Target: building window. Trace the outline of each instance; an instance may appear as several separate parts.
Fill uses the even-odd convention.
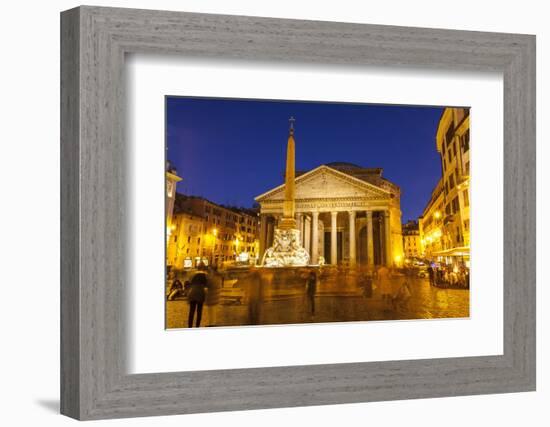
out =
[[[459,210],[459,203],[458,196],[454,198],[452,202],[453,213],[457,213]]]
[[[446,136],[445,137],[447,145],[448,145],[451,143],[454,131],[453,127],[453,123],[451,122],[446,132]]]
[[[454,179],[454,175],[452,173],[449,177],[449,189],[453,189],[455,185]]]
[[[462,148],[463,152],[467,152],[469,149],[470,134],[470,130],[468,128],[462,137]]]
[[[187,243],[190,243],[191,239],[191,236],[188,236]]]
[[[464,190],[463,193],[464,206],[468,207],[469,205],[469,195],[468,190]]]
[[[202,238],[198,237],[197,242],[197,244],[200,244],[201,239]]]

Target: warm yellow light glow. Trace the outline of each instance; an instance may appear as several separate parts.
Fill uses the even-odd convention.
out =
[[[215,227],[212,232],[214,236],[217,236],[218,232],[218,231]]]
[[[400,263],[400,262],[402,258],[400,255],[396,255],[394,258],[394,259],[396,263]]]
[[[440,219],[441,217],[441,213],[440,211],[436,211],[434,214],[435,219]]]

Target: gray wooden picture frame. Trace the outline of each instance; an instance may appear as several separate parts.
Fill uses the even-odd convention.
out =
[[[298,406],[525,391],[535,391],[535,36],[525,35],[400,27],[82,6],[61,13],[61,413],[81,420]],[[503,355],[434,359],[128,375],[126,371],[126,334],[124,297],[127,277],[126,176],[124,60],[127,53],[177,54],[192,57],[236,58],[348,65],[380,65],[396,67],[422,67],[453,70],[486,70],[504,73],[504,260]]]

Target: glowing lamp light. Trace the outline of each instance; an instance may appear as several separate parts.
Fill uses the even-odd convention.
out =
[[[435,219],[440,219],[441,217],[441,213],[440,211],[436,211],[434,214]]]

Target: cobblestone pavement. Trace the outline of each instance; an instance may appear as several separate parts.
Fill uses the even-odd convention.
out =
[[[215,326],[237,326],[255,324],[279,324],[357,321],[456,318],[469,317],[469,290],[459,289],[442,289],[430,286],[427,279],[410,279],[412,295],[406,306],[394,307],[383,302],[376,288],[370,298],[355,295],[319,294],[315,297],[315,315],[311,316],[308,301],[303,293],[281,300],[267,301],[256,308],[258,314],[256,322],[251,322],[250,307],[246,304],[223,302],[211,308],[204,306],[201,326],[211,326],[212,318],[215,317]],[[166,328],[186,328],[189,306],[185,299],[166,302]],[[215,310],[214,317],[211,310]]]

